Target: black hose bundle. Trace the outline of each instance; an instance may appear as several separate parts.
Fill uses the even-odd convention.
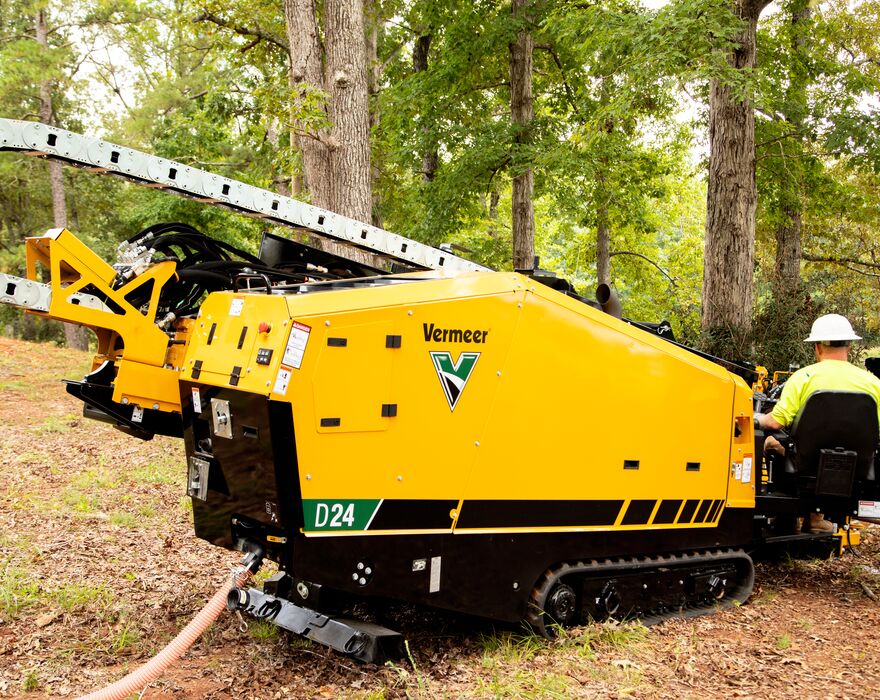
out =
[[[293,262],[277,267],[268,266],[260,258],[224,242],[211,238],[184,222],[153,224],[127,240],[131,246],[141,246],[152,251],[152,263],[173,259],[177,266],[177,275],[163,287],[158,303],[161,314],[173,313],[175,317],[194,315],[205,296],[211,292],[234,289],[239,276],[253,277],[259,286],[265,287],[265,279],[271,284],[296,284],[317,279],[335,279],[335,275],[302,262]],[[128,295],[128,301],[138,308],[148,303],[152,285],[145,285]]]

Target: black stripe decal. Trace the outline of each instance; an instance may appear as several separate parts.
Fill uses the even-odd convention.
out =
[[[706,522],[714,522],[716,519],[721,509],[723,503],[723,499],[717,499],[714,503]]]
[[[680,507],[682,503],[682,500],[663,500],[661,503],[653,520],[653,524],[669,524],[674,523]]]
[[[632,500],[629,505],[621,523],[623,525],[636,525],[647,524],[657,500]]]
[[[696,523],[701,523],[705,522],[711,505],[714,504],[712,500],[707,499],[702,501],[702,503],[698,511],[694,521]]]
[[[699,499],[687,500],[677,521],[680,524],[690,523],[699,504]]]
[[[467,500],[463,504],[456,528],[469,529],[544,527],[609,526],[615,523],[624,502],[623,500],[548,500],[536,501],[514,500]]]
[[[368,530],[418,530],[451,529],[452,525],[452,519],[450,512],[458,506],[458,500],[448,500],[404,499],[392,500],[386,499],[382,503],[369,526]]]

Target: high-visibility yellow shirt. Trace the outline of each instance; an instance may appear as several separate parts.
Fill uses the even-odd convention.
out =
[[[795,417],[812,393],[821,390],[830,390],[860,392],[870,395],[878,405],[878,421],[880,421],[880,380],[871,373],[843,360],[825,360],[800,369],[793,373],[785,384],[779,401],[774,408],[771,415],[784,427],[790,426]]]

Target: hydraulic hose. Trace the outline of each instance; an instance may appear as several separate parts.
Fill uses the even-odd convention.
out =
[[[81,697],[77,700],[123,700],[138,692],[161,675],[190,648],[197,639],[214,621],[225,608],[228,593],[231,589],[243,587],[252,574],[251,569],[246,568],[236,572],[224,582],[211,599],[189,624],[159,653],[151,660],[133,671],[118,681],[102,689]]]

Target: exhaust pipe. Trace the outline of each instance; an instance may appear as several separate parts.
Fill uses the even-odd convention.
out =
[[[611,289],[609,285],[602,283],[596,288],[596,298],[604,312],[619,319],[623,316],[620,302],[615,292]]]

